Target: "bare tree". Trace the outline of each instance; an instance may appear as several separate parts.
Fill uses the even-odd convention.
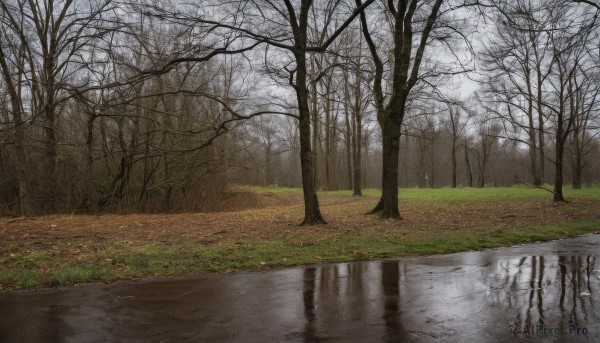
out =
[[[449,125],[447,125],[451,138],[451,164],[452,168],[451,177],[451,185],[452,189],[457,187],[457,168],[459,143],[464,134],[464,132],[467,126],[467,122],[462,120],[461,110],[459,106],[448,104],[448,119]],[[468,161],[468,158],[465,160]]]
[[[464,156],[466,168],[467,173],[468,187],[473,187],[473,170],[471,166],[471,159],[469,158],[470,148],[469,144],[469,139],[470,138],[466,137],[463,140],[463,146]]]
[[[537,9],[532,1],[516,0],[497,4],[500,13],[496,14],[494,35],[486,45],[481,56],[484,67],[483,90],[486,100],[482,102],[486,110],[505,120],[512,129],[513,139],[519,139],[524,132],[527,138],[520,140],[529,146],[530,170],[534,185],[539,186],[544,183],[545,147],[545,116],[543,104],[545,100],[543,90],[552,69],[551,54],[548,35],[544,31],[544,26],[551,16],[549,11]],[[510,20],[506,20],[505,16],[510,16]]]
[[[346,30],[340,40],[343,47],[340,52],[344,54],[346,58],[346,65],[342,74],[343,82],[342,86],[343,90],[342,98],[343,102],[345,124],[344,137],[346,153],[348,188],[353,190],[353,196],[362,196],[362,149],[363,141],[362,136],[364,116],[370,101],[370,93],[365,91],[365,74],[362,69],[365,62],[362,39],[356,42],[356,34],[360,35],[360,28],[353,26]]]
[[[382,9],[384,15],[390,26],[389,38],[391,53],[390,89],[388,97],[384,85],[384,55],[375,42],[366,15],[361,13],[361,19],[363,34],[369,48],[375,66],[373,92],[378,121],[381,128],[383,148],[382,195],[378,203],[370,213],[380,213],[382,218],[401,219],[398,207],[398,171],[401,130],[411,92],[418,82],[429,77],[452,74],[465,69],[431,70],[424,74],[420,69],[425,60],[425,53],[428,46],[432,46],[433,39],[439,39],[443,47],[452,48],[449,44],[453,33],[459,31],[450,23],[443,22],[445,18],[450,18],[454,9],[462,4],[452,4],[448,1],[438,0],[427,2],[416,0],[400,0],[396,2],[388,1]],[[361,0],[356,0],[358,6]],[[442,8],[444,3],[448,8]]]
[[[352,21],[368,6],[375,0],[370,0],[358,6],[344,17],[338,27],[332,28],[335,24],[332,16],[324,16],[319,33],[325,38],[315,43],[309,40],[309,25],[311,21],[311,10],[315,4],[310,0],[301,0],[298,4],[288,0],[279,3],[264,0],[248,3],[241,1],[234,11],[246,11],[247,16],[232,15],[230,18],[223,7],[224,16],[219,19],[192,17],[179,12],[166,15],[164,9],[154,15],[161,17],[186,22],[191,26],[203,26],[210,30],[221,30],[236,37],[226,43],[227,45],[219,50],[213,50],[207,56],[226,52],[231,43],[248,40],[256,42],[245,48],[235,50],[240,52],[249,50],[260,44],[265,44],[271,49],[279,51],[286,56],[286,62],[279,66],[267,65],[268,70],[275,75],[287,79],[296,96],[298,112],[301,163],[305,210],[303,224],[314,224],[325,223],[320,211],[316,188],[316,159],[314,142],[311,142],[311,112],[309,100],[309,70],[306,59],[311,54],[320,53],[326,50]],[[187,56],[171,60],[168,65],[178,64],[187,61],[202,61],[207,59]],[[341,9],[340,2],[325,2],[324,6],[334,9]],[[315,77],[315,81],[321,78],[322,74]],[[260,25],[266,22],[272,25]]]
[[[580,76],[581,80],[578,82],[580,86],[579,90],[574,94],[575,100],[575,106],[574,107],[577,111],[573,125],[572,134],[569,140],[571,157],[572,185],[572,189],[580,189],[582,184],[582,177],[583,171],[590,165],[590,155],[593,151],[594,145],[594,140],[598,135],[598,130],[593,130],[593,120],[600,113],[599,102],[600,90],[598,77],[598,73],[593,70],[583,71]]]
[[[68,97],[67,86],[75,81],[73,75],[85,67],[82,51],[93,41],[107,32],[101,24],[102,17],[114,8],[110,1],[89,1],[76,3],[72,0],[61,1],[49,0],[35,2],[22,0],[0,2],[0,16],[3,31],[0,46],[0,50],[2,74],[11,95],[11,108],[15,122],[15,145],[20,173],[19,184],[22,191],[21,212],[25,214],[34,213],[34,207],[42,206],[53,212],[58,199],[58,166],[60,157],[58,150],[59,138],[57,132],[59,111]],[[44,176],[36,180],[44,194],[32,194],[32,176],[25,165],[27,152],[24,146],[24,126],[27,121],[36,125],[44,132],[33,140],[42,143],[38,148],[42,151]],[[33,197],[41,200],[34,205]]]
[[[508,121],[517,135],[510,137],[530,146],[531,171],[534,177],[534,183],[540,184],[543,180],[544,154],[544,137],[550,132],[554,145],[554,157],[552,161],[555,167],[554,194],[554,201],[565,201],[562,193],[564,154],[566,143],[576,124],[576,119],[581,111],[580,91],[582,86],[581,79],[583,62],[590,51],[590,36],[596,26],[597,14],[585,9],[578,8],[569,2],[556,1],[544,2],[527,2],[516,0],[494,4],[500,13],[496,23],[508,30],[499,30],[499,37],[504,37],[493,43],[494,47],[488,50],[485,60],[494,66],[487,71],[494,71],[491,76],[496,82],[489,79],[488,90],[493,96],[489,97],[487,109]],[[528,139],[522,139],[519,135],[519,130],[525,131]],[[519,113],[523,113],[527,119],[524,123],[519,117]],[[534,108],[537,113],[538,123],[536,128],[534,117]],[[534,157],[537,150],[539,154],[539,160]],[[497,54],[504,49],[505,54]],[[506,36],[505,31],[513,32]],[[535,167],[538,160],[540,168]],[[507,50],[509,59],[505,58]]]
[[[552,83],[554,99],[547,107],[552,114],[555,127],[555,156],[554,160],[555,168],[554,195],[554,201],[565,201],[562,190],[563,186],[563,177],[564,155],[565,147],[568,139],[575,125],[581,104],[576,98],[581,86],[578,80],[581,65],[581,61],[585,52],[585,41],[589,33],[580,36],[581,32],[577,32],[575,36],[568,36],[564,33],[562,34],[552,33],[553,52],[556,60],[556,69]]]
[[[478,124],[478,139],[477,146],[474,150],[477,163],[478,175],[478,182],[477,186],[480,188],[484,188],[486,184],[486,173],[494,151],[498,144],[498,138],[501,132],[502,127],[488,118],[483,117]]]

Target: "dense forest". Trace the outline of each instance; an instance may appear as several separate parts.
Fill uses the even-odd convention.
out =
[[[358,196],[363,188],[383,188],[381,200],[373,210],[383,217],[399,218],[397,187],[481,187],[523,184],[550,189],[556,201],[564,201],[561,186],[579,188],[600,184],[600,4],[593,1],[535,0],[318,0],[260,0],[180,2],[173,0],[136,1],[86,0],[1,0],[0,9],[0,215],[38,215],[51,213],[174,212],[213,210],[215,202],[240,185],[303,187],[306,223],[322,223],[316,191],[350,189]]]

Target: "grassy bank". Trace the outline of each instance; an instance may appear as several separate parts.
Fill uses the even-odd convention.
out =
[[[337,262],[463,251],[569,237],[600,230],[600,189],[567,190],[566,195],[572,202],[564,204],[554,204],[545,190],[516,188],[462,189],[400,189],[402,221],[387,221],[363,214],[377,202],[378,190],[367,190],[362,198],[352,197],[349,191],[320,193],[323,213],[330,224],[310,227],[298,227],[303,211],[298,189],[257,188],[256,193],[276,199],[283,198],[285,205],[228,213],[153,215],[54,216],[29,219],[20,218],[0,219],[0,285],[4,289],[54,286],[96,281],[109,281],[145,277],[171,277],[240,270],[262,270],[277,267],[324,262]]]

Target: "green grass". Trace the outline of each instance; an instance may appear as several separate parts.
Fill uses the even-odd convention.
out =
[[[305,243],[292,240],[280,240],[260,241],[252,239],[237,240],[232,246],[220,246],[198,247],[192,242],[182,242],[176,247],[167,247],[156,245],[150,245],[139,248],[134,251],[108,251],[86,257],[84,261],[68,261],[52,266],[58,269],[49,276],[42,273],[41,265],[29,264],[27,268],[0,268],[0,283],[21,288],[62,285],[86,282],[148,277],[168,277],[213,272],[226,272],[238,270],[262,270],[279,267],[328,262],[343,262],[428,254],[447,253],[511,245],[519,243],[529,243],[574,236],[599,230],[598,221],[589,221],[567,226],[557,225],[506,230],[496,230],[480,236],[476,236],[462,232],[447,237],[420,239],[403,238],[393,234],[373,235],[335,233],[324,238]],[[27,258],[16,257],[21,262]]]
[[[414,200],[434,202],[456,202],[460,201],[477,202],[489,200],[500,201],[504,200],[509,201],[526,198],[551,198],[552,194],[543,189],[537,189],[524,186],[518,186],[514,187],[480,188],[443,188],[435,189],[413,188],[405,188],[399,189],[399,198],[402,200]],[[600,199],[600,187],[592,188],[588,188],[577,190],[566,187],[563,190],[565,197],[589,198]],[[362,191],[364,196],[380,196],[381,192],[379,189],[366,189]],[[346,196],[352,196],[352,191],[339,191],[334,193]],[[286,189],[289,193],[294,189]],[[552,189],[548,185],[547,188]]]
[[[476,236],[469,234],[458,234],[450,237],[442,238],[437,238],[424,241],[418,241],[409,243],[406,247],[406,253],[411,254],[428,254],[449,253],[472,250],[477,250],[519,244],[553,240],[561,238],[575,237],[582,234],[599,231],[600,227],[598,221],[590,221],[588,222],[581,222],[571,225],[554,225],[534,227],[526,229],[500,230],[496,230],[484,235]]]
[[[592,188],[586,188],[578,189],[566,188],[563,190],[565,197],[569,198],[570,197],[576,197],[587,198],[600,199],[600,187],[596,187]]]
[[[96,280],[94,279],[111,280],[106,276],[108,271],[104,270],[100,267],[94,264],[85,264],[81,265],[67,266],[53,273],[50,282],[51,284],[54,283],[58,285],[66,285],[75,283],[84,282],[87,280]]]
[[[546,190],[524,186],[488,188],[443,188],[435,189],[413,188],[407,188],[399,189],[399,199],[401,212],[405,203],[417,203],[430,206],[439,209],[451,209],[461,206],[472,204],[495,206],[502,203],[507,203],[522,200],[529,200],[550,201],[553,195]],[[567,201],[578,198],[585,199],[596,199],[600,200],[600,187],[582,189],[576,190],[565,186],[563,193]],[[365,189],[362,196],[369,197],[379,197],[382,192],[378,189]],[[327,194],[331,193],[351,197],[353,191],[344,191],[330,192],[324,191],[323,193]],[[545,187],[551,189],[551,185]]]
[[[507,225],[495,215],[467,227],[448,225],[433,229],[415,219],[408,226],[406,221],[395,222],[375,221],[375,227],[366,227],[353,230],[344,230],[342,225],[329,225],[310,228],[298,228],[281,235],[273,234],[264,239],[246,234],[211,243],[205,243],[177,237],[167,243],[151,241],[132,244],[128,241],[108,241],[99,246],[90,238],[82,238],[45,245],[21,247],[15,242],[1,249],[12,253],[0,255],[0,284],[4,288],[20,288],[45,287],[90,282],[101,282],[144,277],[172,277],[241,270],[262,270],[279,267],[326,262],[342,262],[473,250],[556,239],[600,231],[600,216],[592,208],[591,217],[571,219],[567,218],[559,222],[520,219],[519,225]],[[553,206],[546,191],[521,187],[479,189],[464,188],[456,189],[400,189],[401,208],[409,207],[414,211],[428,211],[439,209],[440,217],[463,209],[458,204],[465,205],[470,211],[474,208],[489,211],[502,204],[511,204],[515,207],[543,203]],[[365,213],[379,194],[378,190],[368,189],[364,191],[368,201],[362,200],[335,207],[338,218],[350,220],[358,213]],[[600,188],[577,190],[565,189],[566,196],[575,199],[600,200]],[[351,191],[322,192],[325,197],[351,197]],[[98,248],[75,253],[69,252],[76,246],[93,246]],[[299,190],[285,188],[272,193],[287,194],[299,193]],[[591,202],[592,206],[597,206],[600,212],[600,202]]]

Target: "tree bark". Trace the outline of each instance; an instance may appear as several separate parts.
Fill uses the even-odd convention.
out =
[[[539,169],[538,176],[540,180],[540,184],[545,184],[545,147],[544,132],[543,97],[543,85],[545,77],[543,77],[541,69],[542,65],[542,58],[538,50],[538,45],[534,43],[534,50],[536,62],[537,86],[537,91],[538,133],[538,159],[538,167]],[[530,34],[533,35],[533,32]]]
[[[563,194],[563,163],[564,141],[559,138],[556,143],[555,152],[556,156],[555,167],[554,194],[553,200],[556,202],[564,202],[565,200]]]
[[[326,222],[323,218],[320,211],[318,199],[316,192],[316,155],[311,146],[311,130],[310,119],[311,119],[306,88],[306,66],[304,58],[304,52],[300,53],[296,53],[297,67],[297,98],[299,109],[300,151],[302,181],[305,209],[305,216],[302,225],[325,224]]]
[[[361,167],[362,155],[362,123],[360,109],[354,113],[354,126],[353,124],[354,132],[352,145],[353,153],[353,173],[354,177],[353,182],[353,196],[362,196],[362,171]]]
[[[56,209],[57,197],[58,188],[57,190],[57,142],[55,128],[56,124],[54,100],[54,86],[48,86],[46,90],[47,104],[45,105],[43,129],[45,133],[45,140],[46,166],[45,164],[47,186],[46,187],[46,202],[49,210],[53,213]],[[49,81],[53,84],[54,80]]]
[[[382,218],[401,219],[398,203],[398,168],[399,154],[400,132],[400,126],[396,123],[382,123],[383,137],[383,147],[382,162],[383,166],[382,173],[382,195],[378,203],[370,213],[380,213]]]
[[[350,86],[348,71],[344,71],[344,89],[347,135],[346,145],[348,160],[348,166],[349,188],[353,190],[353,196],[362,196],[362,177],[361,162],[362,158],[361,154],[362,140],[362,121],[361,117],[362,107],[361,77],[359,68],[355,69],[355,81],[352,98],[350,92],[351,84]]]
[[[464,153],[466,168],[468,180],[468,185],[469,187],[473,187],[473,175],[468,154],[468,144],[466,139],[465,137],[464,146]]]
[[[452,148],[451,154],[452,164],[451,187],[456,189],[457,185],[457,170],[456,149],[456,137],[453,137]]]
[[[420,40],[413,57],[413,18],[418,6],[418,1],[399,1],[398,9],[388,8],[394,17],[393,48],[394,61],[392,73],[392,88],[388,104],[384,105],[384,96],[382,84],[383,76],[383,64],[368,29],[367,21],[364,12],[360,14],[363,34],[375,63],[375,76],[373,90],[377,112],[378,120],[382,133],[383,148],[382,195],[378,203],[371,213],[380,212],[382,218],[401,219],[398,207],[398,162],[400,131],[405,113],[406,105],[410,92],[419,80],[419,71],[429,36],[437,19],[443,0],[436,0],[433,5],[422,30]],[[356,4],[360,6],[360,0],[355,0]]]
[[[349,107],[346,103],[345,110],[345,124],[346,128],[345,129],[344,140],[346,151],[346,162],[347,174],[346,172],[347,180],[347,186],[346,184],[347,189],[352,190],[353,188],[353,161],[352,163],[354,153],[353,148],[352,141],[351,137],[353,133],[352,127],[350,123],[350,118]]]
[[[345,69],[343,74],[344,88],[344,92],[345,132],[344,136],[346,151],[346,155],[347,177],[348,179],[347,188],[353,190],[353,160],[355,152],[354,147],[352,140],[355,131],[354,128],[354,117],[351,121],[351,114],[350,95],[349,90],[350,86],[349,81],[348,71],[349,70]]]
[[[545,151],[544,124],[544,120],[542,108],[543,104],[541,99],[542,93],[541,89],[542,85],[542,81],[539,81],[539,86],[540,90],[538,90],[538,105],[539,109],[538,114],[538,159],[538,167],[539,169],[538,176],[540,180],[540,184],[545,184]]]
[[[537,164],[537,143],[533,113],[533,95],[531,79],[531,75],[529,51],[525,51],[525,59],[523,63],[523,68],[527,90],[527,111],[529,142],[529,150],[531,169],[530,171],[532,176],[534,186],[541,186],[542,182],[540,178],[539,171]]]
[[[299,112],[300,150],[302,181],[305,209],[305,215],[301,225],[326,224],[320,211],[318,199],[316,192],[316,164],[315,147],[311,147],[311,115],[308,101],[307,78],[306,53],[308,18],[309,9],[313,2],[309,0],[302,0],[301,5],[300,14],[298,22],[292,22],[295,39],[295,48],[294,55],[296,63],[296,81],[295,88],[297,97]],[[289,0],[285,0],[290,12],[292,8],[291,4]]]
[[[578,132],[573,132],[573,142],[574,146],[573,149],[573,153],[572,178],[573,176],[572,185],[572,189],[581,189],[581,178],[583,166],[582,160],[583,160],[580,147],[579,146],[579,141]]]
[[[458,110],[454,111],[450,105],[449,107],[449,111],[451,123],[452,133],[452,142],[451,159],[452,164],[451,187],[456,189],[457,185],[457,144],[459,133],[458,127],[460,124],[460,113]],[[456,113],[456,118],[454,117]]]

